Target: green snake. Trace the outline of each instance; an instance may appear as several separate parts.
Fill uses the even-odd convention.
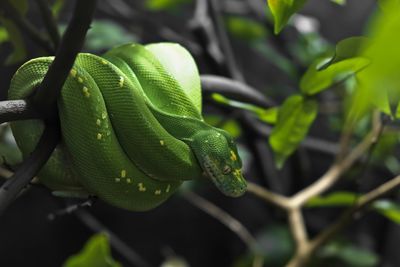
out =
[[[41,182],[55,192],[61,195],[71,196],[94,195],[111,205],[134,211],[142,211],[152,209],[167,200],[185,180],[209,178],[221,192],[228,196],[237,197],[246,192],[246,182],[241,172],[242,163],[234,141],[228,133],[205,123],[201,113],[201,90],[200,79],[195,62],[189,52],[179,45],[171,43],[158,43],[146,45],[127,44],[112,49],[100,57],[89,53],[80,53],[77,57],[68,77],[64,84],[57,102],[62,135],[62,140],[38,176]],[[41,57],[29,61],[20,67],[12,79],[9,92],[9,99],[18,99],[30,97],[43,79],[54,57]],[[12,122],[11,127],[18,146],[25,157],[32,152],[44,128],[42,121],[38,120]]]

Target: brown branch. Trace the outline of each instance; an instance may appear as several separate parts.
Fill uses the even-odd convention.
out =
[[[400,175],[395,177],[387,182],[365,194],[358,199],[355,204],[344,212],[339,218],[339,219],[314,238],[310,243],[304,246],[303,253],[295,255],[287,266],[288,267],[298,267],[305,266],[312,256],[321,246],[325,244],[345,228],[350,222],[354,220],[356,214],[358,214],[368,207],[371,203],[380,198],[390,193],[396,189],[400,188]],[[361,216],[357,216],[358,219]]]
[[[252,194],[262,199],[266,202],[282,209],[283,210],[288,210],[292,207],[291,206],[289,199],[284,196],[271,192],[268,190],[254,183],[248,181],[247,186],[247,192]]]
[[[373,129],[351,152],[350,154],[341,161],[332,165],[329,169],[324,175],[311,185],[296,194],[292,198],[293,204],[299,207],[305,204],[309,199],[322,193],[328,189],[340,179],[342,174],[350,168],[358,159],[362,157],[372,144],[373,145],[376,141],[376,137],[380,132]]]

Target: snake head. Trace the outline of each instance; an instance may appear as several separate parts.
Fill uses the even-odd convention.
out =
[[[222,130],[214,128],[213,130],[201,131],[195,135],[192,141],[192,148],[202,169],[208,178],[211,179],[218,189],[224,194],[231,197],[238,197],[244,194],[246,190],[246,181],[243,176],[241,170],[242,166],[242,162],[238,154],[236,145],[231,136],[226,132]]]

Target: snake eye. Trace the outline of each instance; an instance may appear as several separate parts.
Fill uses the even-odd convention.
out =
[[[230,166],[226,165],[225,165],[223,169],[223,174],[227,175],[227,174],[231,173],[232,170]]]

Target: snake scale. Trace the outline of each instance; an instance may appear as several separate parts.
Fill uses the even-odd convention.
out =
[[[157,43],[148,45],[128,44],[113,48],[101,56],[85,53],[79,54],[62,89],[61,94],[57,102],[62,134],[62,140],[38,176],[41,182],[59,195],[74,196],[94,195],[111,205],[134,211],[143,211],[151,209],[161,204],[173,194],[185,180],[207,178],[211,180],[221,192],[228,196],[236,197],[242,195],[246,189],[246,182],[241,173],[242,164],[232,137],[226,131],[211,126],[204,122],[201,112],[201,91],[200,80],[196,64],[189,52],[178,44],[168,43]],[[30,97],[43,79],[54,57],[41,57],[29,61],[21,66],[12,78],[9,93],[9,99],[18,99]],[[32,152],[44,128],[42,121],[38,120],[12,122],[11,127],[18,146],[25,157]]]

